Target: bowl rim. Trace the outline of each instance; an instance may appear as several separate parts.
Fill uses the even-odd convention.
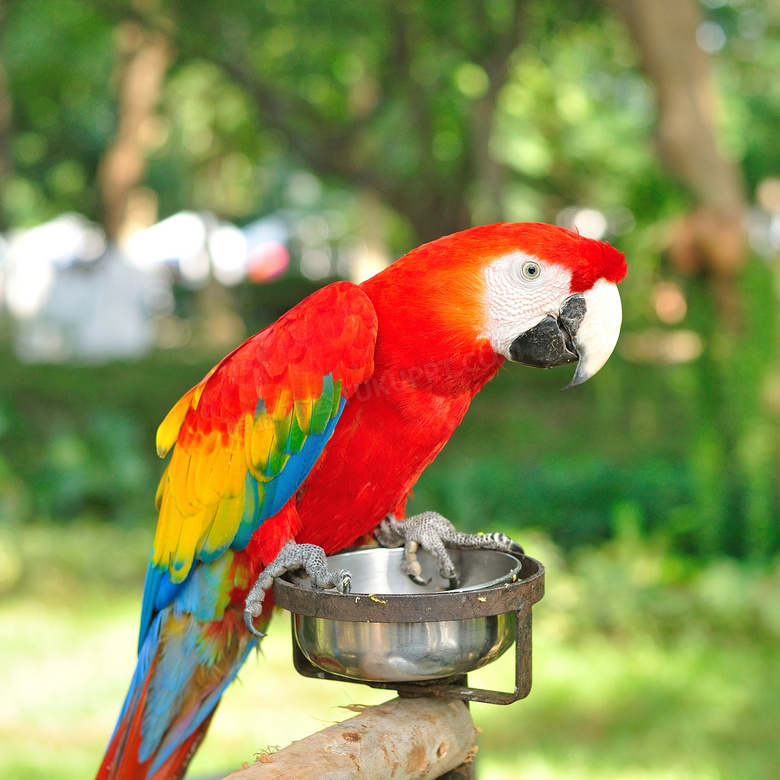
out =
[[[464,592],[491,587],[518,579],[522,567],[522,563],[515,554],[497,550],[481,549],[455,550],[461,554],[470,555],[474,553],[489,554],[514,561],[512,568],[504,574],[484,582],[462,587],[455,588],[446,592]],[[343,563],[344,567],[349,571],[349,563],[345,558],[357,556],[361,557],[374,556],[380,552],[392,558],[400,558],[403,553],[403,547],[386,548],[369,545],[348,548],[327,557],[331,569],[338,568]],[[410,594],[397,594],[382,592],[369,593],[365,591],[356,591],[352,590],[350,595],[370,596],[405,595]],[[298,584],[294,573],[290,572],[287,579]],[[425,554],[434,557],[425,550],[420,550]],[[423,591],[430,593],[439,591]],[[311,586],[299,585],[305,588]]]
[[[274,579],[273,596],[277,605],[295,614],[322,619],[385,623],[408,622],[413,623],[471,619],[518,611],[539,601],[544,594],[544,566],[537,560],[523,554],[511,555],[519,561],[520,567],[516,581],[467,589],[413,594],[343,594],[333,590],[313,590],[290,581],[287,576]],[[348,552],[378,550],[386,548],[353,548]],[[328,557],[331,561],[339,556]]]

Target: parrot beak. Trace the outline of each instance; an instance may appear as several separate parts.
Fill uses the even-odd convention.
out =
[[[594,375],[606,362],[616,345],[622,320],[622,311],[619,293],[615,284],[601,281],[588,291],[571,295],[563,301],[558,316],[548,315],[535,326],[516,338],[510,348],[510,360],[535,367],[549,368],[577,361],[578,365],[571,381],[564,390],[581,384]]]

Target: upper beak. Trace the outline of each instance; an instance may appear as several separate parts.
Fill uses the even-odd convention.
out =
[[[535,326],[516,338],[510,348],[510,359],[531,366],[547,368],[578,361],[574,376],[564,390],[581,384],[594,375],[605,363],[614,349],[619,335],[622,318],[621,302],[616,285],[602,280],[588,291],[571,295],[563,301],[557,317],[550,314]]]

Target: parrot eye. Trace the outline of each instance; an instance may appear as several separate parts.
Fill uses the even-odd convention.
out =
[[[537,262],[529,261],[523,264],[521,270],[523,276],[529,280],[535,280],[541,275],[541,267]]]

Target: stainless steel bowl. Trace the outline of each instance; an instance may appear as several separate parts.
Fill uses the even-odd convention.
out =
[[[422,550],[419,554],[424,577],[432,577],[428,586],[415,585],[400,569],[402,549],[365,548],[328,557],[329,567],[347,569],[352,575],[352,592],[346,596],[329,591],[312,591],[306,578],[292,577],[292,585],[308,592],[308,600],[315,602],[310,615],[295,613],[293,621],[294,638],[306,658],[319,669],[355,680],[396,682],[432,680],[467,673],[494,661],[512,645],[515,635],[515,611],[484,615],[490,590],[518,580],[522,563],[512,555],[488,550],[452,551],[453,562],[462,578],[462,587],[445,592],[446,581],[439,577],[435,560]],[[353,618],[362,604],[366,609],[365,616],[357,620],[331,619],[348,600]]]

